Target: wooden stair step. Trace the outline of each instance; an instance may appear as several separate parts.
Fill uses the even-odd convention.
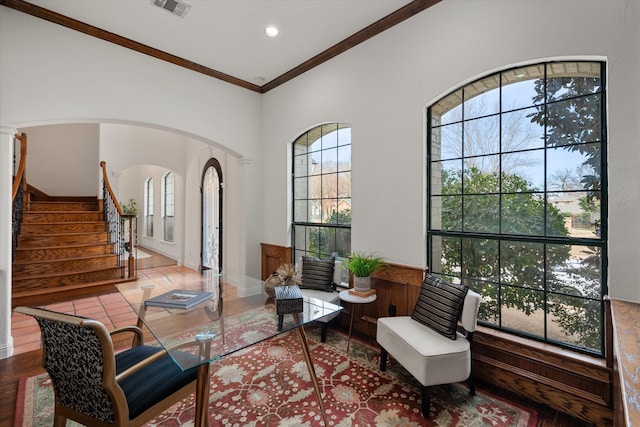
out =
[[[22,223],[20,231],[20,235],[23,236],[38,234],[60,234],[69,233],[92,232],[100,232],[105,230],[105,226],[104,222],[59,222],[57,223]]]
[[[64,286],[86,286],[91,283],[107,280],[122,280],[122,271],[121,267],[114,267],[95,269],[87,269],[79,271],[71,271],[60,273],[61,272],[46,274],[32,275],[21,278],[13,277],[13,295],[26,292],[34,292],[47,293],[57,287]]]
[[[63,259],[93,255],[101,255],[110,254],[110,245],[106,245],[103,241],[98,243],[80,244],[76,244],[61,246],[38,247],[26,248],[18,248],[15,253],[15,262],[38,261],[46,261]]]
[[[22,275],[31,275],[44,274],[48,272],[57,273],[71,272],[75,271],[88,269],[110,267],[117,264],[118,254],[105,254],[86,257],[79,257],[63,259],[26,261],[22,262],[15,262],[13,265],[13,277],[19,277]]]
[[[109,279],[105,280],[94,281],[90,283],[84,283],[65,285],[50,289],[45,294],[40,290],[33,290],[18,292],[13,292],[12,301],[12,308],[19,306],[39,306],[56,302],[72,300],[87,295],[93,296],[110,293],[117,292],[116,284],[136,280],[134,279]]]
[[[20,235],[18,241],[18,248],[26,248],[48,246],[62,246],[70,244],[77,244],[102,242],[107,243],[108,239],[108,235],[106,231],[100,232],[67,233],[59,234],[33,235]]]
[[[62,211],[58,212],[46,211],[23,212],[23,224],[44,223],[80,222],[103,222],[103,216],[101,212],[97,211]]]
[[[31,201],[28,207],[29,211],[78,211],[76,210],[85,211],[98,211],[99,207],[98,202],[94,200],[95,201],[82,201],[78,202],[68,201]]]
[[[114,244],[108,242],[109,237],[101,208],[103,204],[95,197],[50,197],[39,193],[38,199],[26,203],[12,271],[12,305],[39,305],[53,301],[74,298],[87,294],[115,292],[114,284],[136,279],[123,278],[127,266],[118,265],[120,255],[112,253]]]

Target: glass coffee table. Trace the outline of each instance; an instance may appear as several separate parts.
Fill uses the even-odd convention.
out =
[[[295,330],[300,340],[301,346],[325,425],[328,426],[318,383],[303,325],[332,315],[343,307],[303,295],[302,313],[285,314],[280,326],[274,300],[265,293],[262,280],[238,274],[219,274],[214,270],[208,270],[195,276],[195,280],[173,281],[166,278],[124,283],[115,286],[138,315],[138,326],[146,328],[183,371],[198,366],[198,377],[196,389],[195,427],[208,425],[208,410],[210,363],[237,351],[286,332]],[[147,300],[174,291],[207,292],[205,299],[190,308],[175,308],[144,304]]]

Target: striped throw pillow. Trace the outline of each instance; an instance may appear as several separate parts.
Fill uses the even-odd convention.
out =
[[[446,337],[455,340],[457,336],[457,325],[468,289],[465,285],[449,283],[435,276],[428,274],[424,279],[419,296],[411,316],[415,320],[431,328]]]
[[[334,291],[333,277],[335,258],[322,259],[306,256],[302,256],[302,283],[299,288],[306,289],[311,289],[327,291]]]

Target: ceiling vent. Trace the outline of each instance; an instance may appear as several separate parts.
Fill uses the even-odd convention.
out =
[[[185,3],[180,1],[170,0],[152,0],[152,4],[172,13],[172,14],[176,15],[180,17],[184,17],[191,7],[191,5]]]

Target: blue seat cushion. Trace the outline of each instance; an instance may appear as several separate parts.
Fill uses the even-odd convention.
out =
[[[129,418],[134,419],[155,404],[196,379],[197,375],[197,366],[183,371],[168,355],[154,362],[122,380],[119,384],[125,394],[129,408]],[[116,374],[120,373],[144,359],[162,350],[160,348],[141,345],[116,355]],[[197,360],[197,356],[185,353],[181,355],[187,358],[193,358],[194,365]]]

